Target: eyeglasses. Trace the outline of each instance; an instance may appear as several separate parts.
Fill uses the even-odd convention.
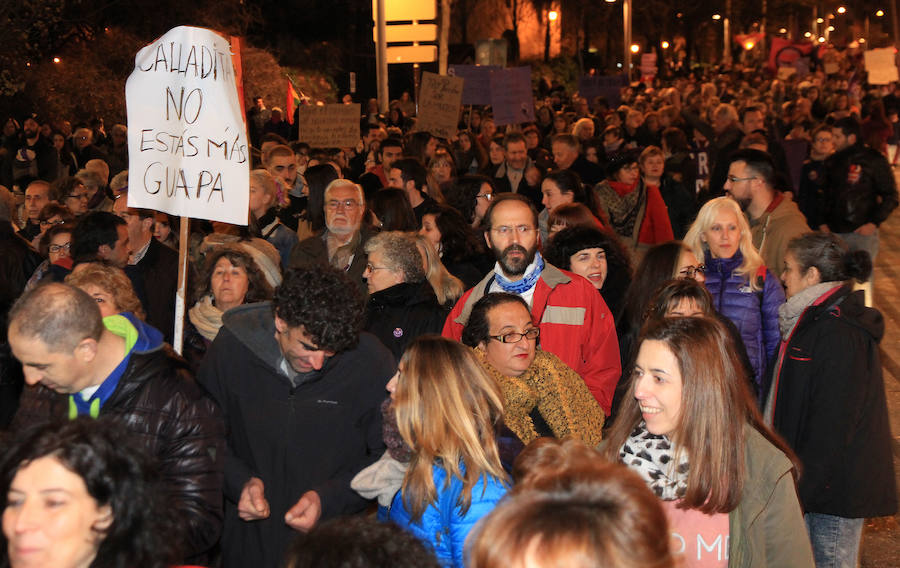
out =
[[[376,271],[377,270],[392,270],[392,268],[388,267],[379,267],[375,266],[370,263],[367,263],[365,267],[367,271],[372,272]]]
[[[524,338],[531,340],[536,340],[540,335],[540,329],[536,327],[530,329],[523,333],[516,332],[512,332],[500,335],[489,335],[488,337],[504,344],[517,343]]]
[[[492,193],[480,193],[475,196],[476,199],[482,198],[480,199],[484,199],[487,201],[491,201],[493,196]]]
[[[54,221],[46,220],[41,220],[40,223],[41,225],[52,226],[61,224],[65,223],[65,220],[61,219],[59,219]]]
[[[85,193],[81,194],[69,194],[68,193],[67,198],[76,199],[81,199],[88,200],[88,195]]]
[[[704,264],[701,264],[696,266],[690,265],[683,268],[679,273],[682,277],[687,278],[693,278],[698,273],[703,274],[706,268]]]
[[[493,228],[492,231],[502,236],[507,236],[516,233],[521,235],[525,235],[531,232],[536,230],[535,228],[527,225],[519,225],[517,226],[501,226]]]
[[[732,175],[728,175],[726,179],[732,183],[736,183],[742,181],[746,181],[750,180],[757,179],[757,176],[754,176],[739,178]]]
[[[346,199],[344,200],[330,200],[326,203],[326,207],[332,210],[338,210],[342,208],[347,209],[354,209],[360,205],[356,200],[352,199]]]
[[[52,244],[48,247],[49,252],[55,253],[59,252],[63,250],[69,251],[71,242],[62,245],[58,245]]]

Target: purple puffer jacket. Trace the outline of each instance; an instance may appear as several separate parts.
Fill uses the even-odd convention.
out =
[[[745,345],[747,353],[755,371],[755,381],[758,390],[757,395],[768,392],[768,366],[773,361],[780,343],[780,334],[778,322],[778,308],[786,301],[782,285],[776,276],[766,269],[765,283],[761,292],[755,292],[750,289],[748,277],[733,274],[743,261],[743,257],[739,250],[731,259],[712,258],[708,250],[705,259],[705,284],[714,299],[714,307],[721,314],[727,317],[737,326]]]

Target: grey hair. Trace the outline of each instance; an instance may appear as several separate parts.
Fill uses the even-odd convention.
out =
[[[368,255],[376,251],[380,251],[388,268],[395,272],[402,273],[404,282],[417,283],[425,280],[425,275],[422,257],[413,239],[405,233],[398,231],[381,232],[370,239],[365,243],[365,251]]]

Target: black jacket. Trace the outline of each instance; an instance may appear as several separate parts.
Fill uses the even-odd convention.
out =
[[[328,251],[326,241],[327,232],[306,238],[293,247],[290,257],[288,268],[309,268],[328,265]],[[360,238],[350,265],[346,271],[351,280],[358,285],[361,293],[366,294],[366,283],[362,276],[367,263],[367,256],[364,249],[366,243],[372,234],[366,226],[361,226],[360,231]]]
[[[881,224],[898,205],[898,193],[894,176],[889,163],[881,153],[858,143],[830,156],[825,163],[824,201],[821,206],[820,220],[826,224],[832,232],[849,233],[867,223]]]
[[[225,313],[223,324],[198,372],[198,380],[208,388],[225,413],[228,447],[225,468],[225,520],[222,548],[226,567],[274,567],[283,564],[284,554],[296,532],[283,522],[285,513],[309,490],[315,490],[321,498],[323,520],[362,509],[367,502],[349,487],[352,477],[383,454],[380,405],[386,395],[385,386],[396,370],[393,357],[372,334],[362,333],[357,346],[327,359],[321,370],[298,379],[296,385],[280,370],[281,350],[275,338],[274,319],[270,302],[242,305]],[[247,522],[240,519],[236,508],[244,485],[252,477],[261,478],[271,512],[269,519]]]
[[[848,284],[817,305],[811,306],[804,312],[786,343],[781,367],[775,373],[773,422],[775,430],[784,438],[802,461],[803,470],[799,482],[799,497],[805,511],[849,518],[875,517],[893,515],[897,510],[897,503],[890,430],[878,345],[884,333],[884,322],[879,311],[864,306],[862,292],[853,292]]]
[[[155,238],[151,237],[149,247],[145,255],[136,266],[144,286],[144,290],[146,301],[144,306],[147,314],[147,322],[162,332],[166,341],[171,343],[173,338],[175,317],[174,310],[174,303],[177,291],[178,269],[178,252],[158,242]]]
[[[421,283],[401,283],[371,294],[368,300],[364,329],[377,337],[393,354],[398,361],[408,345],[418,336],[429,333],[440,334],[449,310],[442,307],[437,301],[431,285],[426,281]]]
[[[156,459],[174,520],[183,524],[181,551],[189,563],[198,564],[206,562],[208,553],[219,540],[223,517],[222,504],[223,472],[225,456],[224,428],[221,413],[216,405],[181,367],[174,354],[161,347],[152,351],[132,353],[125,372],[112,395],[101,408],[99,419],[112,421],[125,432],[134,443],[144,448]],[[67,417],[69,395],[59,394],[43,386],[27,387],[22,395],[19,410],[12,423],[13,431],[34,423]]]

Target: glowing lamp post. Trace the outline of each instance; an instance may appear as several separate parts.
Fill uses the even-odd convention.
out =
[[[550,55],[550,40],[551,34],[550,30],[551,24],[557,20],[559,16],[558,11],[554,10],[550,10],[547,14],[547,23],[545,31],[545,48],[544,61],[549,63]]]

